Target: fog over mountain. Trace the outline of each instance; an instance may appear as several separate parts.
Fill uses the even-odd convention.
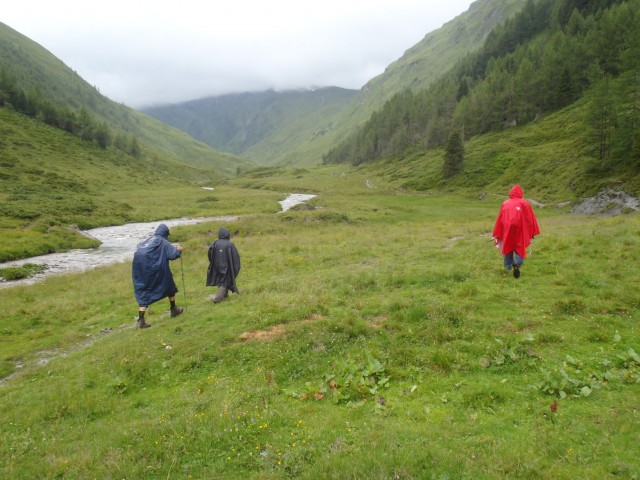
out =
[[[269,2],[246,0],[224,3],[193,0],[158,2],[143,0],[132,2],[117,0],[108,3],[67,0],[48,2],[37,0],[22,0],[3,7],[1,21],[45,47],[108,97],[136,108],[157,104],[179,102],[207,96],[238,92],[333,86],[358,89],[427,34],[468,9],[471,0],[338,1],[284,0]]]

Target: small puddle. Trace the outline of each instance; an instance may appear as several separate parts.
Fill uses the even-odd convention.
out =
[[[59,274],[84,271],[102,266],[129,260],[132,260],[136,248],[139,243],[154,234],[156,227],[162,223],[166,224],[170,228],[177,226],[194,224],[215,221],[234,221],[238,217],[231,216],[227,217],[185,218],[142,223],[134,223],[117,226],[103,227],[81,232],[102,242],[99,247],[91,249],[78,249],[12,261],[0,264],[0,268],[20,266],[28,263],[46,266],[44,271],[29,278],[5,282],[0,282],[0,288],[37,283],[47,277]]]

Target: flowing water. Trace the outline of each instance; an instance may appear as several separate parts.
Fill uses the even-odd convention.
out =
[[[44,271],[29,278],[13,281],[0,283],[0,288],[10,286],[36,283],[47,277],[58,274],[83,271],[114,263],[131,260],[138,244],[154,234],[156,228],[162,223],[166,224],[170,229],[176,226],[210,222],[233,221],[238,217],[211,217],[207,218],[185,218],[143,223],[134,223],[117,226],[103,227],[89,230],[81,233],[101,241],[101,246],[91,249],[76,249],[65,252],[50,254],[13,261],[0,264],[0,268],[19,266],[29,263],[45,266]]]
[[[306,194],[290,194],[286,199],[279,202],[282,207],[282,212],[286,211],[294,206],[305,202],[317,196],[316,195]]]
[[[119,226],[103,227],[89,230],[82,233],[101,241],[101,246],[91,249],[78,249],[8,262],[0,264],[0,268],[20,266],[28,263],[45,266],[45,270],[29,278],[5,282],[0,281],[0,288],[12,286],[37,283],[50,276],[66,273],[79,272],[118,262],[131,261],[136,248],[139,243],[154,234],[156,228],[162,223],[166,224],[169,228],[182,225],[188,225],[206,222],[227,222],[235,220],[239,217],[230,216],[226,217],[190,218],[175,219],[143,223],[132,223]],[[280,202],[283,212],[300,203],[307,201],[316,195],[292,194]]]

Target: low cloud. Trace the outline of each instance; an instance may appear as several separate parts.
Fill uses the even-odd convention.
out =
[[[467,0],[427,1],[423,0],[369,1],[352,0],[348,2],[329,0],[321,2],[298,0],[268,2],[249,0],[239,0],[220,7],[217,2],[191,0],[158,2],[149,0],[123,1],[104,3],[70,0],[54,2],[22,0],[3,14],[3,22],[42,45],[111,99],[137,108],[155,104],[174,103],[207,96],[238,92],[329,86],[358,89],[430,32],[466,10],[471,2]]]

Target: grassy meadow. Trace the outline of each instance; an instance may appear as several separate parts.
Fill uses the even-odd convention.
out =
[[[186,164],[150,151],[142,158],[136,159],[113,149],[104,149],[6,108],[0,108],[0,263],[11,260],[71,249],[95,246],[95,242],[68,228],[71,224],[83,230],[97,227],[162,218],[175,218],[186,214],[198,215],[211,209],[217,198],[210,192],[198,187],[220,182],[221,173]]]
[[[489,240],[502,196],[413,193],[360,169],[329,167],[240,177],[209,191],[179,187],[166,191],[166,200],[185,207],[164,210],[170,214],[240,215],[236,221],[226,223],[243,259],[238,294],[215,306],[210,297],[216,290],[205,286],[208,244],[216,237],[219,222],[172,229],[172,239],[185,247],[183,259],[171,263],[185,314],[171,320],[165,299],[151,307],[146,331],[134,329],[136,310],[128,263],[48,279],[43,284],[0,289],[0,377],[12,376],[0,383],[0,477],[22,479],[500,479],[639,478],[640,409],[639,259],[639,214],[614,217],[576,216],[552,207],[535,209],[541,230],[518,280],[502,269],[502,258]],[[286,192],[316,193],[308,208],[277,213]],[[158,201],[149,217],[162,216],[163,201]],[[138,204],[133,190],[126,203]]]

